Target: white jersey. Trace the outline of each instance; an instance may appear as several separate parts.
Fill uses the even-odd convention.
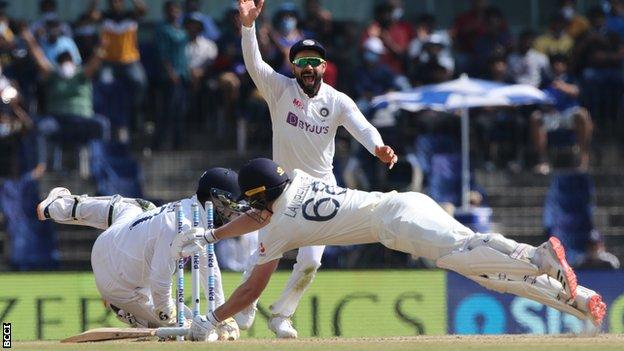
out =
[[[108,254],[112,263],[115,267],[109,267],[113,272],[117,272],[119,279],[137,287],[149,287],[155,306],[164,304],[171,299],[171,285],[172,277],[177,267],[176,260],[170,257],[170,244],[178,232],[174,206],[176,202],[172,202],[141,214],[135,218],[120,222],[115,224],[102,234],[109,246]],[[199,206],[200,218],[200,227],[206,227],[206,212],[195,197],[180,200],[183,212],[183,231],[189,230],[192,225],[192,217],[191,204],[196,202]],[[207,277],[207,262],[205,250],[200,257],[200,276]],[[201,279],[204,292],[208,292],[206,279]]]
[[[386,197],[389,193],[367,192],[337,187],[311,176],[297,168],[293,173],[292,181],[281,196],[273,205],[273,214],[268,225],[264,228],[263,235],[259,236],[258,265],[282,257],[282,253],[296,248],[317,245],[346,245],[372,243],[379,241],[378,236],[373,233],[371,223],[372,213],[378,203]]]
[[[294,78],[289,78],[274,71],[268,64],[263,61],[259,49],[254,25],[249,28],[242,25],[242,48],[245,65],[252,79],[268,105],[272,122],[273,140],[273,160],[290,173],[296,168],[300,169],[315,177],[327,179],[328,175],[332,174],[332,165],[335,148],[335,136],[338,127],[342,125],[373,155],[375,146],[382,146],[383,142],[379,133],[364,117],[351,98],[322,82],[317,95],[311,98],[306,95]]]

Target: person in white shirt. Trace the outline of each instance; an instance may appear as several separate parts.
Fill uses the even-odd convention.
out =
[[[352,99],[322,81],[326,66],[324,48],[317,40],[307,39],[301,40],[290,47],[289,56],[294,78],[289,78],[276,72],[262,59],[256,36],[255,20],[261,12],[265,1],[239,0],[239,13],[242,26],[242,50],[246,68],[257,88],[268,104],[272,123],[272,137],[273,159],[289,172],[298,168],[331,184],[337,184],[332,171],[337,127],[343,126],[372,154],[391,167],[398,160],[393,149],[385,145],[379,133],[363,116]],[[297,338],[297,332],[292,326],[290,319],[307,287],[313,279],[320,265],[324,246],[300,247],[292,274],[279,300],[270,306],[272,316],[269,321],[269,327],[279,338]],[[235,317],[241,329],[251,327],[256,306],[253,304],[243,312]]]
[[[509,293],[534,300],[600,326],[606,312],[606,305],[598,293],[577,284],[576,275],[567,263],[563,246],[554,236],[538,247],[516,242],[499,234],[475,233],[450,216],[428,196],[414,192],[366,192],[338,187],[297,169],[291,178],[282,167],[271,160],[262,158],[249,161],[239,172],[239,188],[252,211],[215,230],[193,229],[176,237],[171,246],[172,258],[185,256],[203,248],[207,243],[263,228],[268,229],[260,239],[258,260],[249,278],[233,292],[229,300],[207,316],[195,316],[189,332],[190,340],[203,340],[210,331],[220,326],[222,321],[240,311],[257,298],[265,288],[283,253],[294,248],[311,245],[352,245],[378,242],[389,248],[429,259],[435,262],[437,267],[452,270],[492,290]]]
[[[119,320],[134,327],[150,327],[171,326],[175,323],[176,309],[171,293],[173,272],[177,269],[177,262],[169,256],[171,240],[178,234],[175,207],[177,203],[181,204],[183,213],[183,230],[189,230],[192,225],[191,205],[197,203],[200,214],[200,226],[206,227],[205,201],[211,200],[215,207],[215,227],[238,215],[223,207],[217,193],[232,199],[238,196],[237,173],[226,168],[214,168],[205,172],[200,179],[195,196],[156,207],[147,200],[124,198],[118,195],[105,197],[73,196],[67,188],[55,187],[37,207],[37,215],[40,220],[52,220],[60,224],[83,225],[105,230],[97,239],[92,249],[91,260],[96,286],[107,308],[114,312]],[[220,270],[215,259],[215,305],[219,306],[224,300]],[[231,319],[227,326],[217,331],[222,339],[237,339],[239,333],[235,321]],[[206,251],[200,255],[200,276],[207,277],[207,264]],[[207,295],[207,279],[201,279],[202,287]],[[187,320],[193,315],[186,310]]]

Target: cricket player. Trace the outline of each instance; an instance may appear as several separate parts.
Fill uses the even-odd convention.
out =
[[[379,133],[366,119],[348,96],[337,91],[322,80],[326,67],[324,47],[317,40],[307,39],[295,43],[288,52],[294,78],[289,78],[276,72],[262,59],[258,44],[254,22],[262,10],[265,0],[259,0],[256,5],[253,0],[239,0],[239,13],[242,26],[242,50],[246,69],[269,107],[272,124],[273,159],[289,173],[298,168],[333,185],[337,184],[332,169],[337,127],[343,126],[372,154],[391,166],[398,160],[392,148],[385,145]],[[324,245],[300,247],[293,271],[280,298],[270,308],[272,315],[269,321],[269,328],[280,338],[297,338],[297,331],[293,328],[290,318],[294,313],[301,298],[320,266]],[[255,313],[255,302],[235,317],[242,330],[251,327]]]
[[[237,172],[223,168],[214,168],[205,172],[199,181],[196,193],[193,197],[156,207],[146,200],[125,198],[118,195],[106,197],[73,196],[67,188],[55,187],[37,207],[37,215],[40,220],[51,219],[58,223],[89,226],[105,230],[97,239],[92,249],[91,262],[97,288],[105,303],[106,307],[114,312],[117,318],[133,327],[150,327],[171,326],[175,324],[176,307],[171,295],[172,277],[178,265],[170,255],[170,245],[174,236],[178,235],[176,217],[174,209],[176,203],[180,203],[184,214],[183,229],[188,231],[192,225],[191,205],[197,202],[200,213],[200,226],[206,226],[205,200],[211,200],[215,208],[215,227],[238,215],[223,207],[219,198],[224,196],[233,200],[238,193]],[[220,270],[215,259],[215,305],[219,306],[224,300]],[[239,334],[235,321],[231,319],[228,326],[217,331],[220,337],[226,339],[237,339]],[[200,259],[200,277],[207,277],[207,261],[206,252],[202,252]],[[205,293],[207,295],[207,279],[200,279]],[[189,309],[186,313],[189,320],[193,317]]]
[[[538,247],[516,242],[501,235],[475,233],[450,216],[428,196],[414,192],[399,193],[395,191],[386,193],[361,191],[341,188],[296,169],[291,177],[273,161],[266,159],[253,159],[240,170],[239,183],[241,193],[254,210],[215,230],[193,229],[175,238],[172,244],[172,257],[179,257],[180,253],[189,254],[218,239],[236,236],[265,227],[264,236],[260,236],[259,257],[250,277],[240,286],[222,306],[206,316],[195,316],[190,331],[191,340],[203,340],[208,332],[220,326],[222,321],[243,309],[262,293],[284,252],[299,247],[313,245],[349,245],[379,242],[389,248],[433,260],[438,267],[455,271],[492,290],[510,293],[534,300],[582,319],[588,319],[599,325],[604,317],[607,307],[598,293],[577,284],[576,275],[567,263],[563,247],[554,236]]]

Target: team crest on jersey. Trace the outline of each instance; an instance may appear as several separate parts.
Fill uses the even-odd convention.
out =
[[[320,113],[322,117],[326,117],[329,115],[329,111],[328,108],[324,107],[320,109]]]
[[[259,255],[261,256],[265,256],[266,249],[265,248],[262,242],[260,242],[259,247]]]

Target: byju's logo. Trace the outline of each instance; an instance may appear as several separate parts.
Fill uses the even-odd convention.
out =
[[[291,125],[296,126],[298,125],[298,117],[294,113],[290,112],[289,113],[287,116],[287,123]]]
[[[3,348],[11,348],[11,323],[3,323],[3,338],[2,342]]]

